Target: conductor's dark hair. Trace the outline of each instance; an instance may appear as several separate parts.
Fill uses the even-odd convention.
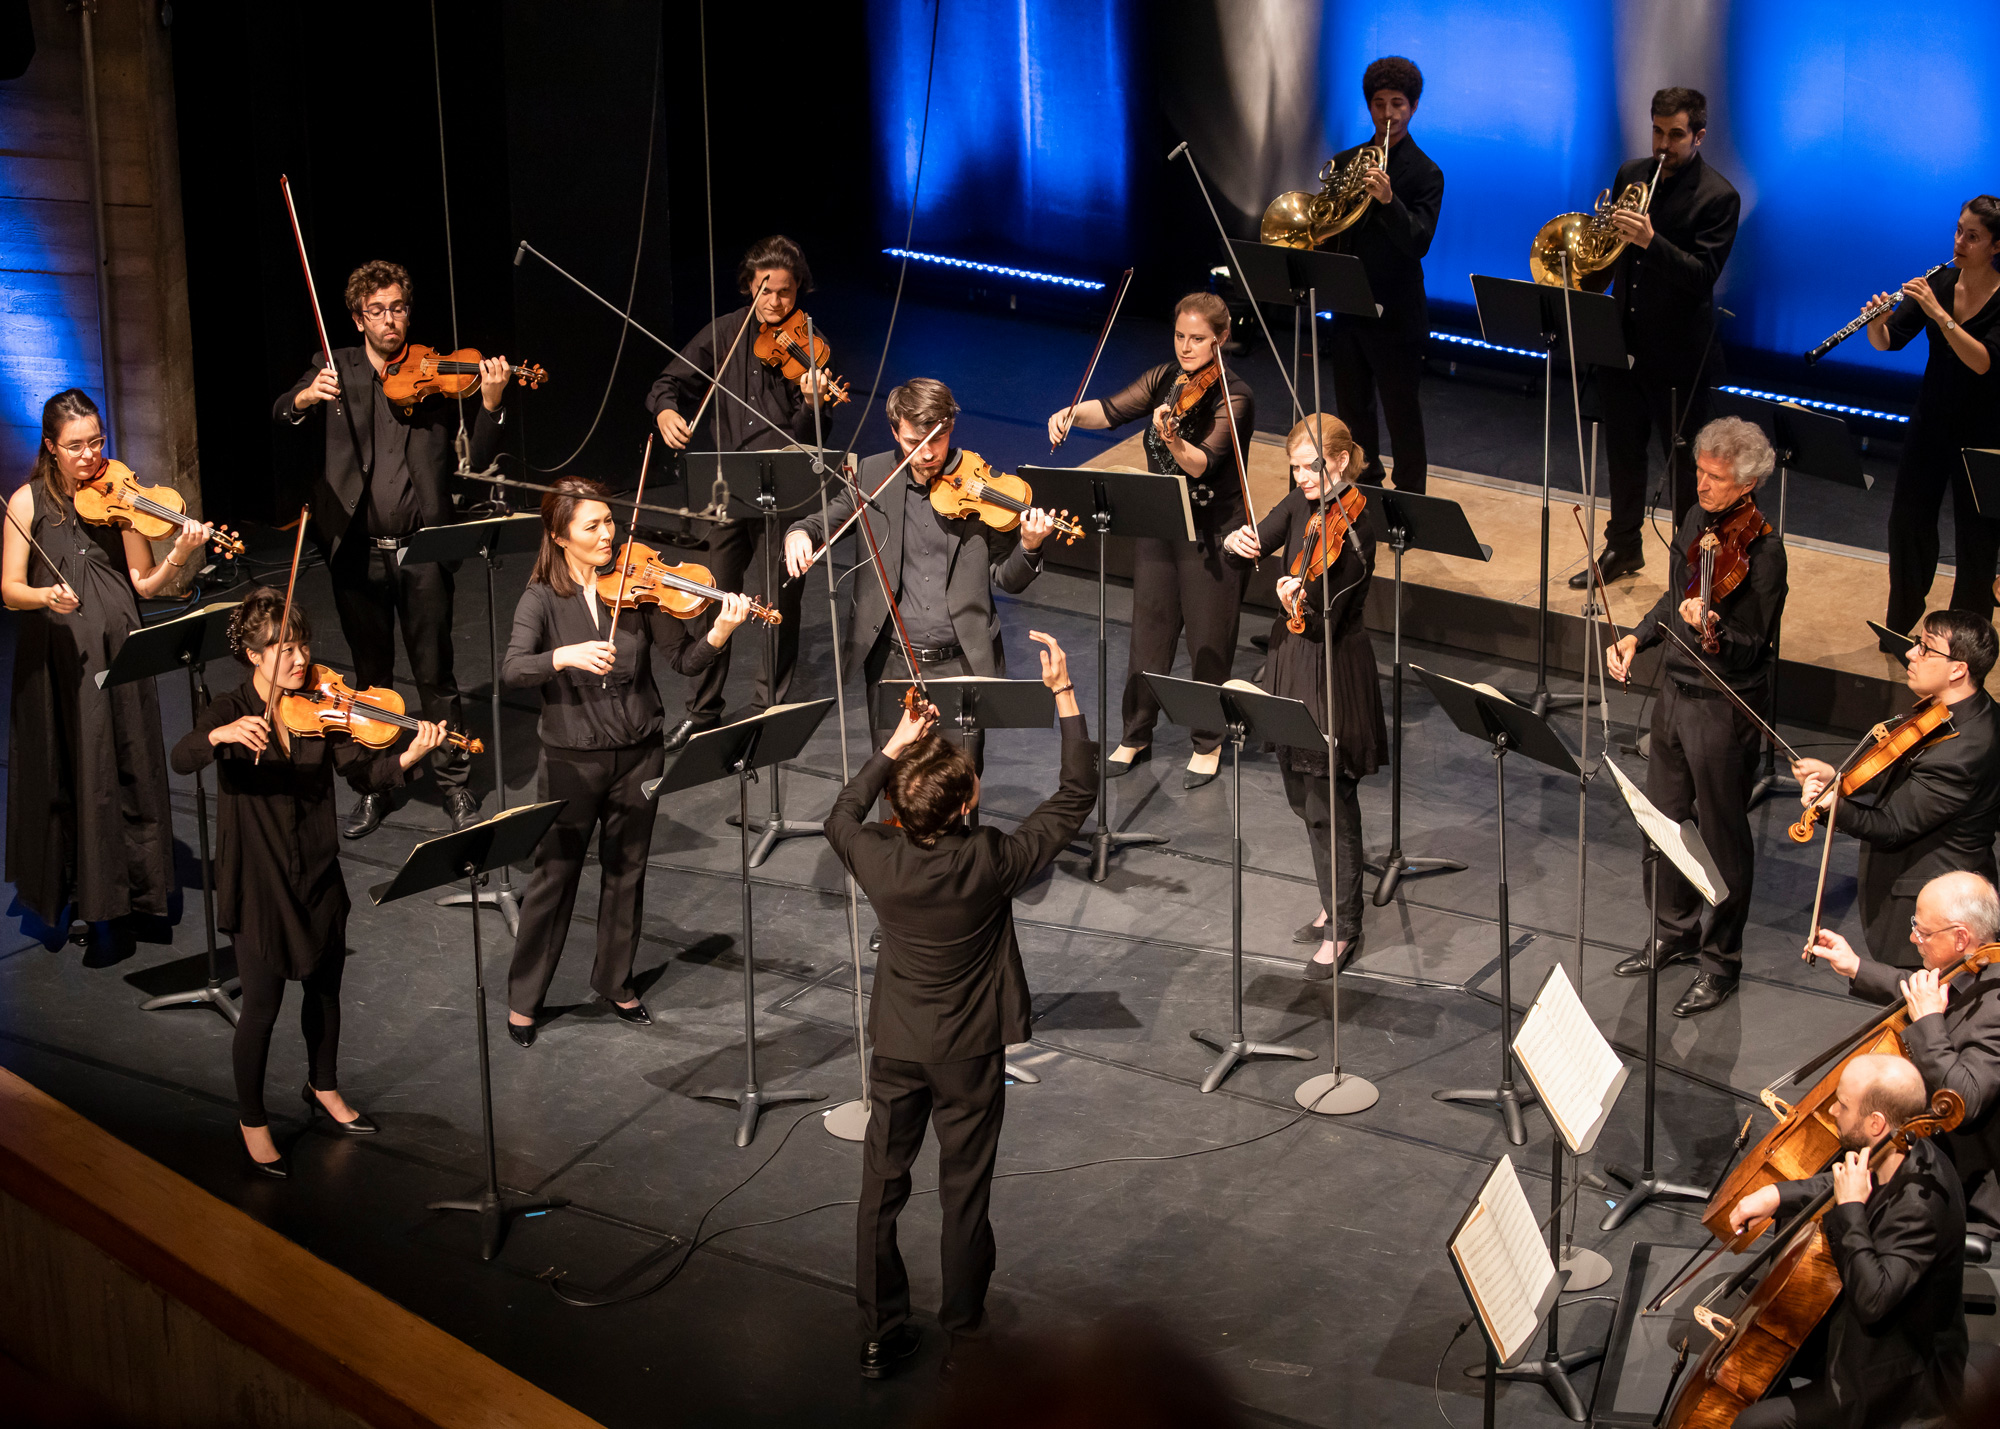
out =
[[[887,789],[889,802],[908,837],[921,847],[931,848],[974,795],[977,783],[973,761],[962,748],[932,733],[915,743],[896,760]]]
[[[403,266],[386,260],[372,260],[363,264],[351,273],[345,285],[344,298],[348,310],[358,315],[371,295],[392,286],[400,286],[403,302],[413,303],[414,286],[409,274]]]
[[[1686,112],[1691,133],[1700,134],[1707,126],[1708,101],[1702,91],[1686,87],[1669,87],[1657,91],[1653,97],[1650,110],[1651,117],[1670,118],[1674,115]]]
[[[1423,78],[1417,64],[1402,56],[1387,56],[1373,61],[1365,68],[1362,85],[1364,99],[1371,101],[1377,92],[1386,89],[1402,93],[1411,106],[1415,107],[1419,102],[1423,87]]]
[[[612,492],[597,481],[574,476],[566,476],[558,479],[544,496],[541,505],[543,532],[541,547],[529,581],[549,585],[558,596],[567,598],[577,593],[576,585],[570,574],[563,547],[558,544],[558,537],[567,538],[578,507],[585,502],[593,501],[611,504]]]
[[[46,491],[59,503],[71,495],[62,484],[56,455],[52,448],[59,440],[63,427],[72,421],[98,417],[102,432],[102,419],[98,408],[90,396],[80,388],[71,388],[57,393],[45,402],[42,415],[42,441],[37,448],[36,460],[29,479],[40,479]]]
[[[1986,230],[1990,240],[2000,243],[2000,197],[1988,194],[1981,194],[1967,201],[1961,211],[1976,219]]]
[[[1926,633],[1943,640],[1952,660],[1962,661],[1967,665],[1969,681],[1977,688],[1982,689],[2000,654],[2000,636],[1989,621],[1969,611],[1945,608],[1932,611],[1924,618],[1923,628]]]
[[[758,241],[747,250],[738,266],[737,277],[739,293],[750,295],[755,287],[755,274],[760,270],[779,268],[789,271],[793,276],[798,294],[802,295],[813,290],[811,273],[802,250],[796,242],[783,235],[773,235]]]
[[[252,589],[230,617],[227,628],[228,647],[245,664],[251,663],[253,656],[278,642],[279,622],[286,617],[284,591],[272,587],[262,586]],[[310,644],[312,637],[310,620],[302,605],[295,598],[286,621],[287,636],[283,644]]]

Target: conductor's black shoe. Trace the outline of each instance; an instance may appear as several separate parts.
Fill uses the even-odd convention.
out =
[[[1703,972],[1697,976],[1671,1011],[1676,1018],[1687,1018],[1712,1009],[1720,1005],[1736,992],[1739,979]]]
[[[343,832],[343,836],[350,840],[362,838],[375,831],[380,825],[389,810],[389,797],[383,793],[364,794],[355,808]]]
[[[1597,564],[1602,579],[1607,583],[1643,569],[1644,555],[1643,546],[1626,551],[1605,551],[1599,556]],[[1575,590],[1588,590],[1591,584],[1590,568],[1586,566],[1569,577],[1568,586]]]
[[[1630,955],[1614,966],[1614,975],[1621,977],[1643,977],[1650,971],[1646,953],[1643,949]],[[1662,970],[1678,965],[1694,962],[1698,956],[1698,949],[1684,947],[1664,951],[1658,966]]]
[[[885,1340],[865,1342],[860,1355],[860,1372],[864,1378],[879,1379],[889,1374],[895,1366],[915,1353],[921,1344],[921,1331],[913,1324],[906,1322],[889,1333]]]
[[[646,1026],[652,1025],[652,1020],[643,1000],[628,1008],[613,1002],[612,1007],[618,1018],[623,1021],[637,1025]]]
[[[281,1154],[276,1160],[268,1162],[260,1161],[251,1154],[247,1143],[243,1143],[239,1135],[239,1144],[242,1148],[245,1165],[254,1174],[271,1179],[284,1180],[289,1178],[289,1159]]]
[[[479,822],[480,816],[478,800],[465,788],[460,787],[446,790],[443,796],[443,806],[455,832]]]
[[[537,1035],[537,1025],[533,1023],[524,1026],[509,1019],[507,1025],[510,1038],[523,1049],[531,1048],[535,1043]]]
[[[685,717],[669,730],[663,741],[665,751],[671,753],[680,750],[694,734],[717,726],[720,722],[719,717],[690,715]]]

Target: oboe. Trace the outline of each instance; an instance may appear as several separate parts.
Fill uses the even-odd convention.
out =
[[[1866,310],[1859,316],[1831,335],[1814,348],[1803,355],[1807,364],[1814,364],[1829,351],[1877,318],[1895,308],[1902,300],[1903,295],[1899,291],[1882,302]],[[1934,266],[1923,275],[1924,282],[1951,263],[1947,261]]]

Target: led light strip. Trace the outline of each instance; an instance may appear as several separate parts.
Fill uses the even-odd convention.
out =
[[[1101,291],[1107,286],[1102,282],[976,262],[946,256],[893,248],[881,250],[887,257],[903,258],[1000,276],[1030,280],[1090,291]]]
[[[1893,423],[1906,424],[1912,419],[1908,416],[1879,410],[1800,397],[1796,397],[1737,386],[1721,386],[1716,391],[1774,402],[1788,402],[1813,409],[1842,414],[1860,416]]]

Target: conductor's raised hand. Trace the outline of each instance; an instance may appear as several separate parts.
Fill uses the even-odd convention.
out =
[[[569,669],[599,675],[608,674],[615,662],[615,645],[607,640],[581,642],[556,648],[552,655],[556,670]]]
[[[795,579],[805,572],[807,562],[813,554],[814,544],[812,537],[806,531],[796,530],[786,534],[784,546],[784,560],[788,575]]]
[[[1261,546],[1255,528],[1247,523],[1232,531],[1225,537],[1224,546],[1230,552],[1245,559],[1256,560],[1262,556]]]
[[[1067,655],[1054,637],[1044,632],[1031,630],[1028,637],[1044,647],[1039,653],[1042,681],[1052,692],[1072,683],[1067,667]]]
[[[445,725],[439,722],[418,721],[415,737],[399,757],[400,766],[407,771],[443,744],[446,734]]]
[[[938,719],[937,709],[919,697],[915,713],[907,705],[902,713],[897,727],[883,747],[882,753],[894,760],[929,733]]]

